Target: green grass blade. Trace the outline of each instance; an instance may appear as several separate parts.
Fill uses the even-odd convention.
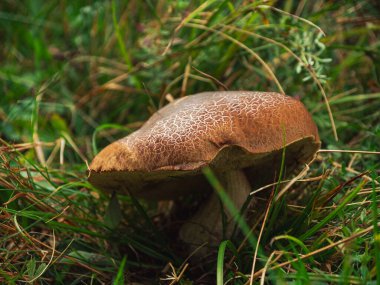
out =
[[[239,211],[234,205],[226,193],[223,187],[213,172],[210,167],[206,167],[202,169],[202,171],[206,178],[218,195],[224,205],[230,213],[232,217],[234,217],[235,221],[238,225],[244,235],[248,237],[248,241],[253,248],[255,248],[257,244],[257,238],[252,234],[248,225],[242,216],[241,216]],[[265,256],[263,251],[260,247],[259,252],[259,256],[264,257]]]
[[[129,69],[132,69],[133,66],[132,65],[131,60],[126,48],[123,37],[122,33],[117,17],[116,13],[117,9],[116,4],[116,0],[113,0],[112,3],[112,15],[113,23],[116,34],[117,39],[119,48],[121,52],[125,62]]]
[[[124,272],[126,264],[127,258],[128,257],[124,256],[119,266],[117,274],[113,282],[113,285],[124,285],[125,283],[124,276]]]
[[[115,129],[125,131],[129,133],[130,131],[131,133],[131,129],[117,124],[103,124],[99,126],[98,126],[93,133],[92,138],[92,147],[93,153],[95,156],[98,152],[98,150],[96,142],[96,137],[99,132],[106,129]]]
[[[224,258],[226,249],[228,248],[232,251],[235,256],[238,256],[237,250],[236,249],[232,242],[228,240],[224,240],[226,241],[222,241],[219,246],[217,260],[217,273],[216,277],[217,281],[217,285],[223,285],[224,283],[223,278],[224,280]]]

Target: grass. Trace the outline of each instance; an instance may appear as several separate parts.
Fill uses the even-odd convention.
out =
[[[379,206],[380,176],[380,99],[379,4],[375,1],[246,1],[92,1],[35,1],[5,1],[0,12],[1,61],[0,130],[0,283],[71,284],[236,284],[377,284],[380,272]],[[204,90],[275,90],[300,98],[311,112],[318,126],[324,150],[355,150],[364,152],[321,151],[306,177],[294,183],[281,199],[272,201],[267,215],[260,214],[255,221],[239,220],[239,229],[231,239],[220,244],[216,254],[201,262],[190,259],[177,235],[179,227],[195,207],[193,199],[182,199],[183,210],[169,204],[145,201],[126,196],[109,197],[87,183],[86,165],[102,147],[140,127],[153,112],[167,103],[168,94],[175,98]],[[291,192],[311,194],[296,199]],[[257,239],[260,243],[259,254],[255,255]]]

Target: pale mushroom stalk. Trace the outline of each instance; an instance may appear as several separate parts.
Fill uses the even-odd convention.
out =
[[[220,242],[223,237],[223,232],[226,239],[230,238],[235,225],[235,218],[226,207],[221,208],[221,203],[218,194],[214,191],[206,202],[200,206],[198,211],[184,224],[180,230],[180,238],[186,243],[194,247],[196,247],[205,243],[211,246],[216,245]],[[247,199],[251,190],[251,188],[247,178],[242,170],[219,171],[215,170],[214,171],[225,192],[237,210],[240,211]],[[223,227],[223,215],[225,215],[226,219],[225,229]]]

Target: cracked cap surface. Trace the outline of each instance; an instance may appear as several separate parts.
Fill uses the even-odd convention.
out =
[[[248,172],[258,172],[263,165],[276,165],[281,150],[286,146],[286,164],[289,169],[300,163],[308,163],[313,159],[320,145],[318,130],[309,113],[301,102],[291,97],[271,92],[227,91],[206,92],[188,96],[174,101],[158,111],[138,130],[104,148],[94,159],[90,165],[89,181],[95,186],[107,191],[131,192],[137,196],[156,198],[169,198],[172,193],[208,186],[201,173],[201,168],[207,165],[222,171],[241,168]]]

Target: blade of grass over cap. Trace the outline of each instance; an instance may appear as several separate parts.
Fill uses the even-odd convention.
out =
[[[253,233],[251,233],[250,229],[244,218],[240,213],[238,209],[233,204],[223,188],[223,187],[213,172],[210,167],[206,167],[202,169],[202,171],[206,178],[218,195],[224,205],[234,218],[238,226],[246,237],[248,237],[248,241],[252,248],[256,248],[257,244],[257,240]],[[265,254],[260,247],[258,252],[260,257],[264,258]]]

